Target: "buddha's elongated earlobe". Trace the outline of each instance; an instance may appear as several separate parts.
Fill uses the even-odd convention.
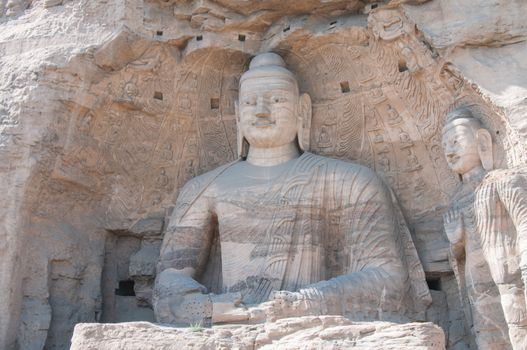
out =
[[[243,134],[242,131],[240,120],[239,109],[239,105],[238,101],[235,101],[235,113],[236,117],[237,135],[237,152],[238,158],[244,158],[247,156],[248,150],[248,143],[245,139]]]
[[[307,93],[303,93],[299,98],[297,117],[298,117],[297,123],[298,131],[298,140],[299,146],[302,151],[310,151],[310,137],[312,114],[312,109],[311,98]]]
[[[483,168],[488,171],[492,170],[494,167],[493,157],[492,138],[488,130],[482,128],[477,130],[476,137],[477,141],[477,145],[478,151]]]

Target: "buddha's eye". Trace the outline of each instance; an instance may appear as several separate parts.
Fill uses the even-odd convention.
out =
[[[243,104],[247,106],[255,105],[255,101],[257,101],[253,98],[249,98],[251,97],[247,98],[243,100]]]
[[[273,96],[271,99],[272,102],[275,103],[282,103],[287,101],[287,98],[282,96]]]

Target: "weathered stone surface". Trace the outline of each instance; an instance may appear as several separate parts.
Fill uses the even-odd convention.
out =
[[[140,236],[157,236],[161,235],[164,225],[164,215],[161,217],[152,217],[141,219],[132,226],[128,231],[130,234],[134,234]]]
[[[183,188],[164,238],[153,300],[154,311],[159,322],[176,324],[254,321],[265,315],[265,320],[304,315],[345,315],[352,319],[420,320],[431,301],[421,265],[406,223],[392,194],[375,174],[361,166],[309,153],[312,111],[311,100],[308,94],[300,94],[296,77],[286,68],[283,59],[275,53],[262,53],[253,58],[247,71],[240,77],[240,92],[236,114],[238,129],[237,136],[240,161],[223,166],[189,181]],[[239,304],[252,306],[244,313]]]
[[[511,344],[514,349],[524,349],[527,345],[527,307],[525,287],[527,276],[527,168],[523,167],[504,170],[494,170],[494,160],[492,135],[467,107],[461,107],[449,113],[443,132],[443,147],[450,168],[461,177],[461,182],[451,201],[449,210],[444,217],[445,231],[451,244],[451,258],[454,271],[459,282],[462,297],[471,308],[476,342],[480,348],[508,348]],[[509,338],[505,337],[505,332],[508,327]]]
[[[516,147],[525,149],[527,134],[527,98],[527,85],[523,77],[527,76],[527,67],[524,60],[527,55],[527,45],[526,40],[518,43],[499,47],[470,47],[463,49],[455,49],[449,57],[468,80],[476,84],[479,90],[494,104],[503,110],[513,129],[518,135],[516,143]]]
[[[165,327],[144,322],[113,324],[78,324],[75,328],[71,350],[117,350],[124,349],[128,350],[189,349],[314,349],[340,348],[393,350],[398,349],[438,350],[445,349],[444,335],[441,328],[430,323],[419,323],[397,324],[385,322],[352,322],[342,317],[327,316],[323,317],[308,317],[285,319],[265,325],[245,326],[218,326],[211,328],[177,328]]]
[[[55,6],[62,5],[63,1],[64,0],[45,0],[44,3],[44,7],[46,7],[46,8]]]
[[[443,60],[454,64],[468,81],[475,84],[478,90],[491,100],[494,105],[500,107],[516,133],[520,135],[519,146],[524,148],[527,137],[527,104],[526,99],[527,91],[525,58],[527,54],[527,25],[524,20],[523,15],[527,9],[525,1],[504,0],[484,2],[464,1],[449,1],[431,1],[419,6],[404,6],[404,11],[422,32],[428,43],[440,52]]]
[[[522,15],[526,5],[522,2],[511,0],[503,0],[486,2],[445,0],[446,1],[429,1],[418,6],[405,5],[404,10],[416,24],[433,47],[439,49],[450,47],[479,46],[501,46],[521,42],[527,40],[527,26]]]
[[[438,289],[426,317],[443,326],[450,349],[464,349],[473,341],[448,256],[449,246],[441,220],[459,180],[449,169],[441,148],[441,130],[448,112],[460,105],[471,105],[493,138],[496,170],[525,166],[527,160],[526,55],[524,15],[527,3],[513,0],[475,1],[243,1],[78,0],[59,1],[39,0],[0,0],[0,190],[3,195],[0,212],[0,349],[67,349],[75,322],[120,321],[154,317],[148,306],[152,280],[150,255],[137,252],[149,244],[160,244],[157,226],[132,227],[161,212],[169,219],[181,186],[190,179],[236,159],[235,107],[239,78],[254,54],[270,51],[279,53],[299,80],[300,90],[311,95],[313,109],[310,142],[314,154],[359,163],[375,171],[393,189],[410,229],[430,286]]]

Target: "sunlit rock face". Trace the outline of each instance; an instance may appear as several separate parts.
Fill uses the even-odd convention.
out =
[[[0,146],[2,190],[0,245],[0,349],[68,349],[76,322],[155,321],[152,301],[160,250],[181,189],[189,180],[238,159],[235,100],[239,97],[240,78],[255,55],[265,52],[277,52],[298,81],[299,91],[311,96],[310,132],[301,136],[310,154],[365,166],[393,192],[417,252],[433,299],[421,317],[442,327],[447,348],[463,349],[476,342],[470,310],[476,301],[462,298],[463,284],[449,258],[451,247],[442,222],[461,179],[449,167],[442,148],[442,132],[448,113],[460,106],[468,106],[492,137],[493,173],[502,180],[525,165],[527,131],[525,66],[525,3],[503,0],[487,4],[435,0],[378,2],[360,1],[208,1],[104,0],[34,1],[0,0]],[[499,188],[494,177],[482,185]]]
[[[414,323],[400,324],[385,322],[370,323],[352,322],[345,318],[337,316],[306,316],[304,317],[284,319],[271,324],[251,326],[203,328],[170,328],[143,322],[133,322],[122,324],[80,324],[76,326],[71,349],[76,350],[94,348],[108,350],[115,350],[124,348],[133,350],[176,349],[174,344],[200,349],[236,348],[245,350],[260,349],[288,349],[300,347],[304,349],[316,349],[332,347],[351,349],[414,349],[433,350],[445,348],[445,339],[442,330],[432,323]]]

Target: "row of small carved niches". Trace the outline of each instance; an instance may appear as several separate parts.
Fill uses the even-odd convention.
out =
[[[496,143],[495,158],[503,160],[501,166],[515,164],[519,151],[509,146],[514,136],[506,122],[478,93],[473,85],[466,81],[452,65],[444,63],[439,56],[425,45],[415,27],[398,10],[384,10],[370,13],[368,29],[344,29],[339,33],[313,33],[313,37],[304,36],[305,41],[285,40],[277,48],[300,79],[302,90],[310,93],[313,101],[313,115],[311,141],[312,151],[326,156],[359,162],[376,170],[396,193],[411,227],[416,234],[418,248],[428,271],[448,271],[447,245],[442,232],[441,217],[449,196],[456,188],[459,179],[447,168],[441,144],[442,128],[447,112],[459,105],[468,105],[492,132]],[[440,253],[429,254],[432,250]]]
[[[454,189],[458,179],[448,170],[441,147],[441,129],[447,112],[462,100],[481,105],[486,104],[452,66],[443,65],[435,54],[423,44],[413,26],[397,11],[384,11],[370,17],[369,25],[340,20],[330,30],[316,23],[299,32],[296,28],[302,24],[301,19],[289,20],[291,28],[285,32],[281,29],[284,23],[277,23],[280,35],[269,36],[260,48],[279,52],[298,77],[301,91],[309,93],[313,101],[313,117],[311,135],[312,151],[327,156],[361,163],[375,169],[395,191],[412,228],[423,241],[444,241],[438,219],[449,195]],[[72,183],[83,183],[88,187],[92,178],[104,178],[108,189],[107,222],[124,223],[173,206],[179,188],[191,178],[236,158],[236,131],[234,104],[238,94],[238,79],[246,68],[249,56],[243,48],[237,50],[212,48],[177,53],[170,43],[156,42],[138,58],[128,63],[120,69],[107,72],[89,88],[89,96],[70,118],[70,125],[64,155],[57,163],[56,172]],[[506,128],[495,122],[497,144],[508,135]],[[394,23],[395,29],[387,34],[378,23]],[[496,119],[495,113],[487,108],[487,124]]]
[[[107,195],[109,206],[107,210],[108,227],[115,227],[147,214],[173,205],[178,189],[189,179],[234,159],[236,155],[236,130],[234,103],[238,93],[238,79],[248,58],[245,54],[211,51],[191,57],[178,65],[167,48],[160,45],[120,70],[106,73],[102,79],[90,86],[89,99],[84,98],[82,104],[89,104],[90,108],[71,102],[70,117],[63,129],[66,136],[63,154],[56,163],[54,173],[56,177],[84,187],[91,187],[94,178],[103,179],[109,188]]]

